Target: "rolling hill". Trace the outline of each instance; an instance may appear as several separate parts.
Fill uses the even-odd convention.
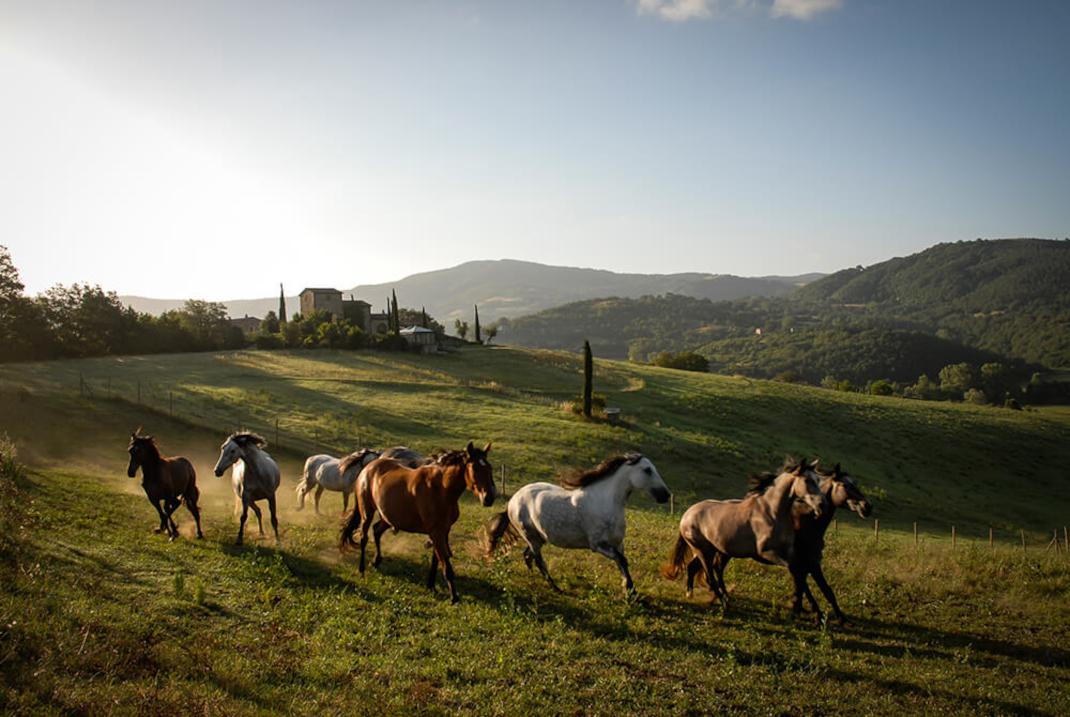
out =
[[[1070,589],[1065,554],[1042,549],[1066,514],[1070,423],[1060,411],[1009,412],[964,405],[928,404],[597,360],[596,389],[625,410],[623,425],[581,420],[559,405],[578,391],[580,364],[571,353],[474,347],[436,357],[358,352],[238,352],[106,358],[0,365],[0,434],[9,434],[28,467],[23,473],[0,460],[0,711],[13,713],[348,714],[372,705],[382,714],[488,714],[905,714],[1064,714],[1069,704]],[[641,598],[624,601],[613,563],[587,551],[545,550],[563,595],[526,570],[517,549],[493,561],[480,557],[478,530],[494,513],[465,498],[452,540],[461,604],[423,587],[429,563],[422,535],[386,535],[382,568],[358,576],[352,556],[337,553],[339,496],[326,493],[321,516],[294,510],[294,486],[305,454],[403,442],[425,451],[474,439],[493,440],[492,464],[507,467],[509,493],[519,485],[627,448],[649,455],[676,494],[676,516],[639,494],[630,499],[626,548]],[[784,609],[790,583],[784,569],[735,560],[728,572],[733,607],[724,614],[658,574],[685,504],[697,498],[740,495],[746,471],[776,465],[786,450],[842,461],[874,503],[881,528],[842,513],[829,535],[824,568],[853,626],[817,625]],[[274,444],[277,418],[280,443],[269,448],[283,467],[280,545],[248,528],[246,546],[233,545],[236,523],[228,480],[211,475],[220,440],[238,424],[260,430]],[[185,509],[175,514],[183,535],[174,544],[150,532],[157,521],[136,480],[125,477],[127,434],[137,424],[158,435],[167,453],[188,455],[197,469],[206,538],[195,541]]]
[[[774,276],[753,278],[700,273],[668,274],[630,274],[592,269],[555,266],[506,259],[494,261],[475,261],[436,271],[415,274],[391,283],[356,286],[342,291],[381,306],[392,290],[397,290],[400,304],[410,307],[425,307],[432,316],[450,325],[454,318],[470,319],[473,305],[478,304],[484,321],[533,313],[558,304],[601,296],[639,297],[648,294],[676,293],[701,298],[724,300],[752,296],[780,296],[823,275],[817,274],[783,277]],[[277,310],[278,297],[224,301],[231,317],[252,316],[261,317],[268,311]],[[121,296],[123,303],[140,311],[155,314],[182,306],[184,301]],[[291,313],[298,305],[297,296],[286,298]]]
[[[947,363],[995,361],[1061,367],[1070,365],[1070,242],[1020,239],[942,244],[906,258],[896,258],[870,267],[844,270],[801,287],[789,295],[723,302],[705,301],[683,296],[597,299],[573,303],[509,321],[500,334],[501,341],[525,346],[574,349],[587,337],[604,355],[645,360],[658,351],[690,349],[710,356],[716,369],[770,377],[791,363],[812,380],[821,380],[821,370],[865,380],[884,378],[913,381],[922,366],[929,373]],[[808,355],[808,347],[830,344],[840,340],[833,363]]]

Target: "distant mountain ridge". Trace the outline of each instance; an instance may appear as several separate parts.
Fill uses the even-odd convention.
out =
[[[356,286],[342,291],[381,307],[392,290],[396,290],[400,305],[415,308],[425,307],[430,315],[449,325],[456,317],[471,321],[472,306],[479,304],[481,319],[486,323],[502,317],[514,317],[537,312],[560,304],[603,296],[634,297],[670,293],[716,300],[736,299],[751,296],[781,296],[824,275],[815,273],[796,276],[739,277],[734,275],[698,273],[658,274],[618,273],[606,270],[548,265],[532,262],[505,259],[472,261],[451,268],[414,274],[394,282]],[[247,315],[261,317],[268,311],[277,310],[278,301],[276,297],[225,301],[229,315],[236,318]],[[139,311],[156,314],[182,306],[184,301],[121,296],[123,303]],[[286,298],[288,310],[292,313],[299,307],[295,296]]]
[[[659,351],[695,350],[706,355],[715,370],[767,377],[791,369],[816,382],[828,374],[857,381],[881,378],[914,379],[920,366],[927,372],[951,362],[1015,361],[1061,368],[1070,366],[1070,241],[1008,239],[940,244],[910,256],[891,259],[865,268],[845,269],[780,296],[717,302],[670,294],[637,299],[613,298],[580,301],[509,321],[498,340],[525,346],[575,350],[587,338],[599,355],[646,360]]]

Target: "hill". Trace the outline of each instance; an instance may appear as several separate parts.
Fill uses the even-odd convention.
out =
[[[636,297],[648,294],[674,293],[717,300],[734,299],[749,296],[781,296],[823,275],[809,274],[792,277],[773,276],[752,278],[700,273],[666,274],[631,274],[592,269],[555,266],[506,259],[494,261],[472,261],[447,269],[410,275],[395,282],[356,286],[342,291],[378,305],[395,289],[403,306],[425,307],[432,316],[451,325],[454,318],[470,319],[473,305],[478,304],[484,321],[536,312],[563,303],[606,295]],[[278,297],[260,299],[224,301],[232,318],[247,315],[262,317],[268,310],[277,310]],[[184,301],[122,296],[122,302],[140,311],[156,314],[181,306]],[[287,297],[287,306],[294,310],[298,305],[297,297]]]
[[[0,464],[0,709],[12,712],[349,713],[372,703],[383,714],[628,713],[956,713],[1065,713],[1068,705],[1070,594],[1064,555],[1042,551],[1053,524],[1067,514],[1064,466],[1070,459],[1070,423],[1060,412],[1013,412],[877,398],[598,360],[595,386],[624,411],[625,425],[583,421],[558,405],[578,390],[580,363],[570,354],[497,348],[433,357],[331,352],[246,352],[60,361],[0,366],[0,431],[11,434],[30,470],[21,476]],[[429,560],[421,537],[386,535],[384,566],[362,578],[336,549],[338,496],[327,493],[322,517],[293,511],[293,491],[301,461],[307,452],[403,442],[423,450],[473,439],[493,440],[492,462],[507,466],[509,489],[629,447],[645,451],[676,493],[676,517],[642,496],[632,497],[626,547],[642,598],[624,601],[612,563],[589,552],[546,549],[547,560],[566,593],[555,595],[515,552],[488,563],[477,554],[476,530],[494,513],[466,498],[452,540],[462,601],[455,607],[422,587]],[[745,471],[774,465],[789,450],[843,461],[875,504],[882,532],[843,514],[829,535],[825,570],[855,626],[819,629],[782,609],[789,582],[784,570],[735,560],[728,573],[734,607],[723,616],[657,576],[684,504],[698,497],[740,495]],[[228,481],[211,475],[220,440],[238,423],[259,429],[273,442],[276,417],[280,434],[282,544],[252,538],[238,549]],[[167,452],[189,455],[198,471],[206,540],[191,539],[189,515],[176,513],[184,535],[174,545],[151,533],[155,516],[134,479],[125,478],[127,434],[138,424],[159,436]],[[920,521],[920,547],[910,537],[914,520]],[[951,523],[959,528],[957,548],[947,538]],[[996,547],[986,545],[989,525],[995,527]]]
[[[708,355],[717,367],[771,377],[789,353],[799,371],[820,364],[840,377],[915,379],[914,369],[945,362],[996,360],[1061,367],[1070,363],[1070,242],[1023,239],[941,244],[909,257],[893,259],[867,268],[848,269],[810,283],[787,296],[722,302],[702,301],[680,296],[600,299],[573,303],[509,321],[499,340],[528,346],[572,349],[588,337],[607,355],[644,360],[658,351],[692,349]],[[839,336],[845,342],[837,350],[838,359],[832,363],[806,356],[806,345],[826,345]],[[781,355],[776,361],[754,360],[758,352]],[[887,359],[874,361],[876,351],[886,350]],[[878,342],[871,340],[877,331],[888,333]],[[889,371],[885,374],[871,374],[864,367]]]

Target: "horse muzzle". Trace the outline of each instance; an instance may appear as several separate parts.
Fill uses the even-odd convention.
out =
[[[671,494],[667,489],[659,487],[651,489],[651,493],[656,502],[660,504],[663,504],[669,501]]]
[[[862,518],[867,518],[872,512],[872,505],[867,501],[849,501],[848,504],[849,509],[856,513],[856,514]]]
[[[129,478],[133,478],[136,477],[137,469],[135,468],[133,469],[128,469],[128,470],[127,474]]]
[[[478,496],[480,503],[483,507],[491,507],[495,501],[496,495],[494,490],[489,491],[479,495]]]
[[[222,477],[225,471],[223,470],[217,469],[213,472],[217,478]]]

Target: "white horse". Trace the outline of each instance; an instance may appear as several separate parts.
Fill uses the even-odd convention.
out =
[[[277,464],[263,448],[267,445],[264,438],[249,432],[238,432],[229,436],[221,446],[219,458],[214,470],[216,477],[221,477],[227,468],[231,467],[233,489],[242,507],[237,544],[242,544],[245,524],[250,506],[257,517],[260,535],[264,535],[261,512],[255,502],[259,500],[267,500],[276,543],[279,541],[275,494],[281,482],[281,473]]]
[[[339,491],[343,496],[343,511],[347,511],[349,497],[353,493],[357,476],[363,467],[380,456],[379,452],[364,448],[340,459],[326,454],[319,454],[309,457],[305,462],[302,477],[297,486],[298,503],[297,510],[303,510],[306,495],[315,489],[314,500],[315,511],[318,515],[320,498],[324,490]],[[343,460],[347,460],[347,469],[343,470],[339,467]]]
[[[550,575],[541,554],[542,547],[548,543],[557,547],[589,549],[615,561],[621,572],[623,586],[629,595],[635,590],[623,549],[626,525],[624,506],[632,491],[647,490],[658,503],[666,503],[670,497],[670,492],[651,461],[638,453],[611,457],[592,469],[563,477],[560,486],[544,482],[528,484],[511,497],[506,510],[496,516],[486,526],[488,537],[487,553],[492,555],[502,536],[521,537],[526,544],[523,555],[529,571],[533,561],[555,592],[560,590]]]

